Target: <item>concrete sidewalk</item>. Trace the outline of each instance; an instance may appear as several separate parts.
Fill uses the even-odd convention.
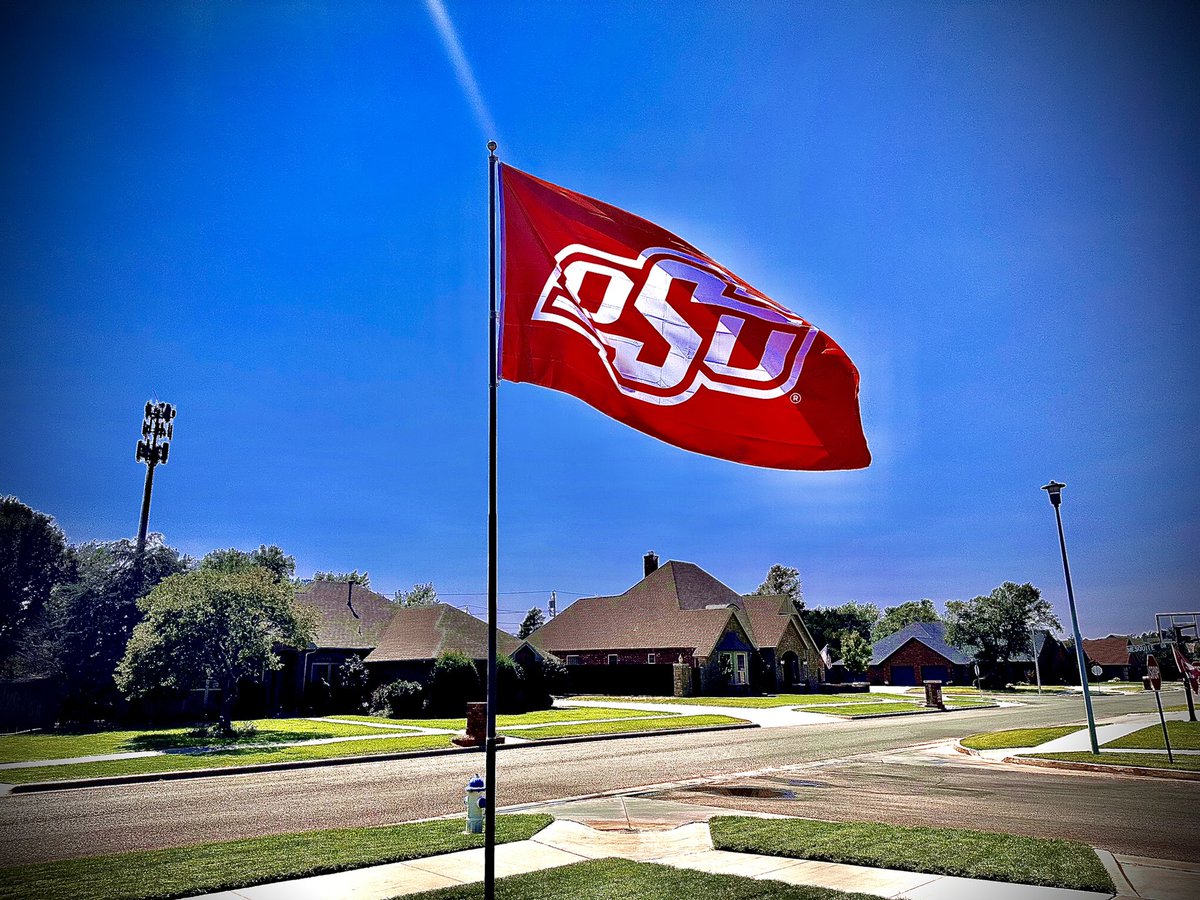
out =
[[[565,803],[525,807],[521,810],[553,813],[556,821],[530,840],[498,846],[496,852],[497,875],[504,877],[595,859],[617,857],[719,874],[868,893],[883,897],[935,900],[1107,900],[1115,895],[986,881],[832,863],[714,850],[706,821],[713,816],[735,814],[733,810],[641,798],[613,797]],[[193,900],[383,900],[437,888],[482,881],[483,850],[477,849],[213,894]],[[1123,898],[1178,900],[1200,896],[1200,866],[1116,856],[1100,852]]]
[[[1158,714],[1156,713],[1134,714],[1122,717],[1113,723],[1096,727],[1097,742],[1101,746],[1132,733],[1160,723]],[[1090,751],[1091,747],[1087,727],[1081,730],[1022,752],[1050,753],[1065,752]],[[1187,721],[1188,715],[1186,711],[1165,713],[1165,718],[1169,721]]]

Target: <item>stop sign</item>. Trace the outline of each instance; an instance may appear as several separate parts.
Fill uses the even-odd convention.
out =
[[[1154,691],[1160,691],[1162,681],[1161,674],[1161,670],[1154,655],[1147,655],[1147,673]]]

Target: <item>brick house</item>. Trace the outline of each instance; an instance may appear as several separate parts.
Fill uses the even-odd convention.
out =
[[[880,685],[921,685],[928,679],[946,683],[969,684],[972,679],[971,659],[960,650],[947,644],[945,640],[945,622],[921,622],[911,624],[903,629],[876,642],[872,649],[872,657],[866,674],[870,683]]]
[[[765,690],[792,691],[798,689],[814,689],[821,680],[826,667],[822,655],[790,597],[783,595],[747,595],[742,598],[743,607],[749,618],[753,637],[758,648],[767,682],[760,687]]]
[[[531,635],[528,641],[565,661],[573,689],[579,692],[665,694],[716,693],[727,691],[772,690],[785,678],[781,666],[786,655],[789,677],[822,677],[819,653],[794,611],[784,609],[780,597],[744,598],[693,563],[673,561],[660,565],[653,552],[644,557],[644,578],[621,595],[578,599]],[[765,645],[754,628],[755,617],[767,638]],[[676,674],[677,667],[687,669],[682,677]]]
[[[1035,669],[1033,652],[1014,655],[1001,672],[1007,682],[1019,682],[1034,683],[1039,673],[1043,684],[1064,684],[1076,681],[1078,677],[1077,671],[1071,651],[1058,639],[1045,629],[1036,629],[1033,633],[1032,647],[1036,648],[1037,665]]]
[[[1144,666],[1139,664],[1129,651],[1129,637],[1125,635],[1111,635],[1100,639],[1083,639],[1082,643],[1087,663],[1089,681],[1093,680],[1100,681],[1116,679],[1127,681],[1140,679],[1144,673]],[[1092,672],[1093,666],[1099,666],[1102,671],[1099,676]]]

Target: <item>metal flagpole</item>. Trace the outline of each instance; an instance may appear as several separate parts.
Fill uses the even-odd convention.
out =
[[[498,378],[497,355],[497,253],[496,178],[498,159],[496,155],[497,143],[490,140],[487,145],[489,155],[489,425],[488,585],[488,647],[485,764],[486,806],[484,812],[484,900],[493,900],[495,893],[495,852],[496,764],[497,652],[497,555],[498,538],[497,517],[497,398]]]

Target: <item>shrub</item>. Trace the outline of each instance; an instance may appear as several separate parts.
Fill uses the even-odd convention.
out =
[[[525,686],[525,672],[511,657],[502,655],[497,658],[498,711],[502,713],[521,713],[529,709]]]
[[[334,691],[334,702],[338,712],[360,712],[367,707],[369,676],[361,657],[352,654],[339,666]]]
[[[554,695],[568,693],[569,679],[565,665],[557,659],[545,657],[522,666],[524,677],[525,706],[526,710],[547,709],[552,707]]]
[[[444,715],[460,716],[464,714],[467,702],[481,698],[482,683],[474,661],[462,653],[449,651],[439,656],[434,665],[429,686],[429,706],[431,710]]]
[[[388,684],[382,685],[375,690],[371,697],[371,714],[391,718],[403,718],[421,715],[425,702],[423,685],[415,681],[397,680]]]

